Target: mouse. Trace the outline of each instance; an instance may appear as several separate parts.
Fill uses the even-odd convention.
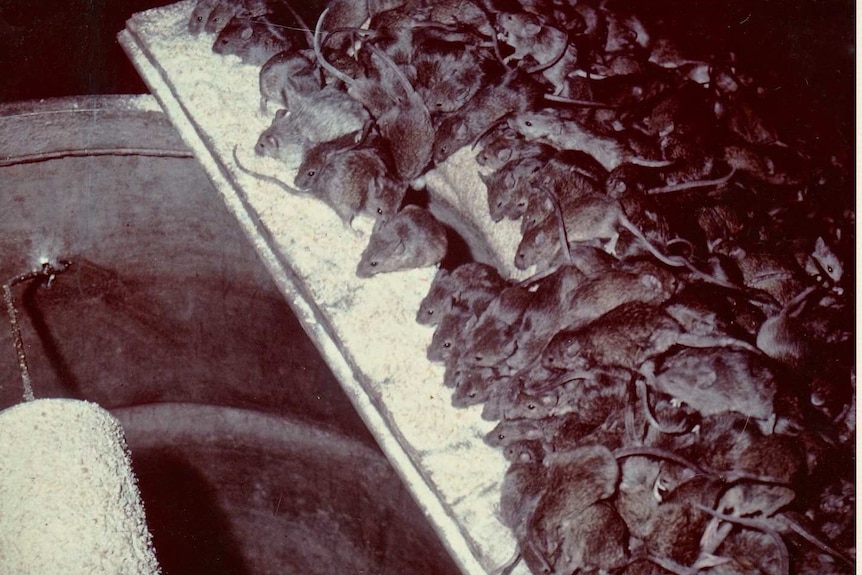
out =
[[[337,152],[330,155],[314,179],[311,190],[312,195],[322,200],[335,210],[346,225],[350,226],[355,216],[360,212],[365,213],[374,218],[378,216],[379,205],[372,210],[369,203],[369,197],[381,180],[386,177],[387,168],[376,152],[368,148],[354,148]]]
[[[512,286],[504,289],[489,305],[467,337],[464,348],[463,359],[473,365],[490,367],[498,364],[500,359],[507,357],[515,352],[514,333],[533,296],[531,292],[521,286]]]
[[[463,107],[490,78],[495,70],[492,62],[482,57],[480,52],[472,46],[464,42],[444,41],[432,38],[417,38],[414,43],[412,66],[415,71],[415,88],[431,114],[436,115],[453,112]]]
[[[510,376],[501,374],[497,368],[472,366],[462,364],[454,376],[454,390],[452,395],[451,402],[454,407],[467,407],[480,404],[488,400],[497,388],[504,387],[508,382]]]
[[[478,319],[471,313],[454,307],[449,312],[445,313],[437,325],[427,350],[426,356],[430,361],[445,362],[454,354],[459,354],[465,337]]]
[[[423,298],[417,311],[416,322],[422,325],[438,325],[442,319],[451,311],[455,295],[458,289],[458,285],[450,270],[441,267],[436,273],[427,293]]]
[[[624,162],[634,163],[638,165],[653,167],[667,167],[672,163],[665,160],[650,160],[636,157],[615,139],[593,133],[578,122],[562,118],[557,110],[550,107],[537,111],[521,111],[508,117],[509,125],[528,140],[539,140],[561,149],[582,151],[591,155],[609,172]]]
[[[596,367],[612,366],[625,368],[634,371],[638,369],[643,361],[665,351],[675,343],[682,331],[682,327],[659,306],[637,301],[625,303],[607,312],[598,318],[576,330],[568,330],[557,333],[542,351],[542,363],[548,369],[568,369],[588,371]]]
[[[466,308],[478,317],[482,314],[490,303],[507,285],[495,267],[478,262],[467,262],[451,271],[441,268],[436,274],[428,293],[420,303],[416,318],[417,323],[428,325],[436,325],[442,316],[455,305]]]
[[[261,68],[259,75],[259,88],[261,95],[261,111],[266,113],[268,109],[268,103],[273,102],[286,109],[290,109],[293,102],[297,99],[311,96],[321,90],[323,85],[319,69],[315,66],[313,62],[300,52],[291,50],[286,50],[278,53],[265,62]]]
[[[489,6],[481,1],[475,2],[471,0],[444,0],[439,2],[428,3],[422,12],[425,20],[452,28],[466,27],[476,34],[485,37],[493,36],[493,30],[489,21]]]
[[[321,54],[319,43],[319,29],[328,11],[324,10],[320,17],[315,35],[315,52],[321,65],[348,84],[348,92],[362,101],[372,111],[379,134],[391,143],[390,148],[395,169],[401,179],[410,182],[421,174],[430,162],[434,135],[434,129],[428,109],[424,102],[402,70],[389,56],[372,44],[366,44],[372,58],[383,64],[376,67],[381,76],[379,82],[370,82],[375,87],[386,86],[386,92],[392,89],[390,102],[378,103],[369,103],[367,82],[360,82],[341,73],[328,64]],[[394,89],[397,84],[401,92]]]
[[[661,392],[666,393],[687,404],[705,416],[734,411],[753,418],[761,427],[771,432],[769,420],[774,418],[773,402],[777,386],[776,377],[768,361],[762,356],[747,350],[723,347],[692,348],[684,347],[664,357],[658,364],[649,360],[642,365],[641,370],[649,386]]]
[[[241,2],[237,0],[221,0],[212,7],[208,14],[204,26],[204,31],[210,34],[218,35],[227,25],[240,11],[243,7]]]
[[[296,50],[298,44],[294,36],[281,32],[276,32],[270,23],[234,16],[219,33],[212,47],[214,53],[222,55],[236,55],[246,64],[256,66],[263,66],[270,58],[285,50]]]
[[[194,36],[196,36],[203,32],[209,18],[215,8],[219,5],[222,0],[198,0],[192,10],[187,26],[188,31]]]
[[[322,46],[321,31],[324,26],[324,21],[329,13],[327,8],[320,14],[313,36],[313,48],[316,60],[319,65],[329,78],[342,82],[346,87],[346,93],[364,106],[376,121],[382,114],[396,105],[397,95],[393,92],[394,86],[386,84],[386,75],[377,78],[369,76],[370,70],[366,70],[360,65],[361,74],[353,77],[338,69],[324,57]],[[354,58],[349,61],[359,64]],[[372,66],[372,61],[363,60]]]
[[[435,164],[440,164],[461,148],[472,143],[491,126],[497,121],[510,114],[528,109],[539,96],[541,88],[536,82],[515,71],[508,71],[499,83],[490,83],[481,87],[471,99],[458,110],[443,117],[437,127],[433,145],[432,157]]]
[[[439,263],[446,254],[448,243],[446,229],[429,211],[414,205],[406,205],[403,209],[389,219],[376,221],[368,245],[363,252],[356,271],[358,277],[367,278],[382,273],[425,267]]]
[[[786,303],[778,313],[769,317],[762,323],[757,332],[756,341],[757,348],[770,357],[795,370],[804,368],[815,348],[813,339],[798,318],[807,302],[819,290],[817,285],[812,285],[804,289],[796,296]]]
[[[399,178],[390,177],[391,170],[376,179],[369,188],[366,204],[366,211],[374,217],[387,219],[393,216],[401,209],[408,191],[409,184]]]
[[[685,258],[678,256],[668,256],[661,252],[628,217],[619,202],[603,195],[587,195],[570,204],[561,205],[564,230],[569,242],[587,242],[610,238],[604,249],[614,255],[621,229],[631,233],[647,251],[664,264],[676,268],[685,268],[688,274],[697,279],[711,283],[739,293],[745,293],[749,291],[720,277],[707,274],[694,266]],[[525,244],[525,252],[530,249],[541,251],[540,243],[551,241],[555,237],[554,228],[559,226],[558,222],[546,220],[525,231],[521,242]],[[518,256],[516,252],[516,265],[525,265],[518,262]]]
[[[727,337],[686,333],[681,325],[660,306],[636,301],[623,304],[576,330],[559,332],[548,344],[542,353],[542,360],[549,369],[571,369],[588,371],[597,367],[620,367],[636,373],[644,361],[657,356],[677,345],[696,347],[728,346],[758,352],[756,348],[744,341]]]
[[[371,118],[360,103],[343,92],[330,87],[325,87],[310,97],[298,98],[290,112],[283,109],[277,111],[270,127],[265,130],[258,139],[255,150],[258,155],[276,158],[286,162],[298,164],[306,150],[314,144],[332,140],[349,133],[361,134]]]
[[[520,218],[526,210],[528,200],[533,193],[533,180],[542,170],[549,158],[543,155],[523,156],[508,162],[499,169],[489,175],[478,172],[480,178],[486,186],[487,192],[487,203],[492,221],[498,222],[507,217],[513,220]]]
[[[544,442],[546,427],[554,423],[548,420],[501,418],[494,428],[483,436],[484,442],[489,446],[505,450],[518,443],[533,441]]]
[[[802,269],[819,284],[831,289],[836,295],[842,295],[843,291],[840,286],[844,272],[844,266],[841,260],[821,236],[818,236],[814,243],[814,248],[810,250],[804,249],[794,250],[794,256]]]
[[[534,295],[530,300],[519,321],[515,324],[512,332],[514,352],[510,353],[508,347],[495,349],[488,346],[471,350],[474,354],[468,360],[483,365],[503,363],[511,370],[520,370],[529,366],[541,353],[547,343],[557,332],[565,327],[565,314],[559,313],[561,308],[586,277],[576,266],[563,265],[536,285]]]
[[[547,458],[547,484],[528,522],[526,546],[532,549],[536,556],[544,561],[547,572],[555,572],[551,562],[558,553],[561,543],[562,530],[591,506],[614,495],[619,477],[619,468],[610,450],[601,445],[587,445],[570,450],[549,454]]]
[[[642,270],[631,270],[613,269],[601,274],[586,277],[582,283],[570,294],[565,303],[560,306],[561,323],[566,329],[573,330],[600,317],[609,311],[627,302],[640,301],[645,303],[660,304],[669,298],[676,289],[671,278],[665,278],[661,270],[645,266]]]
[[[514,49],[502,62],[505,65],[515,60],[522,62],[528,60],[533,64],[527,69],[527,73],[535,73],[550,67],[560,60],[568,48],[568,36],[566,32],[542,21],[538,16],[524,12],[502,12],[496,17],[497,38]]]
[[[357,29],[363,26],[370,17],[369,2],[363,1],[358,2],[354,0],[332,0],[326,3],[327,21],[325,31],[331,31],[341,29]],[[345,45],[349,43],[349,38],[344,38]]]
[[[619,568],[627,563],[629,558],[629,528],[612,504],[605,501],[600,501],[589,506],[574,517],[569,518],[561,527],[559,535],[559,548],[558,557],[554,563],[556,573],[599,572],[607,573]]]
[[[351,132],[329,140],[316,143],[310,146],[305,152],[294,179],[294,185],[304,191],[310,191],[315,185],[318,177],[329,159],[336,154],[355,149],[364,143],[364,137],[356,132]]]
[[[421,97],[399,67],[381,51],[371,45],[370,48],[374,54],[386,63],[404,90],[406,97],[397,100],[397,104],[379,116],[376,123],[380,134],[389,141],[396,171],[403,181],[411,181],[425,171],[432,158],[432,148],[435,136],[435,132],[429,111]]]
[[[523,392],[505,408],[506,418],[542,419],[572,416],[580,424],[592,430],[606,421],[612,413],[623,411],[628,399],[628,382],[631,378],[620,370],[608,369],[601,369],[590,372],[576,371],[559,372],[545,386],[533,395]]]
[[[541,459],[534,459],[530,455],[528,461],[521,461],[517,460],[511,463],[504,476],[500,489],[499,517],[502,523],[511,529],[518,539],[524,538],[527,520],[532,514],[546,486],[546,471]]]
[[[661,187],[662,180],[658,171],[654,169],[630,163],[624,162],[609,172],[605,182],[605,194],[614,199],[619,199],[625,195],[631,194],[642,195],[649,189]]]
[[[487,171],[494,172],[503,167],[507,162],[526,157],[534,157],[542,155],[552,155],[556,149],[541,142],[530,142],[524,139],[507,125],[504,121],[497,124],[498,128],[489,131],[476,142],[479,151],[476,156],[476,162]]]

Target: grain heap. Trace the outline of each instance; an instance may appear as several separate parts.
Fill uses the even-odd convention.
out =
[[[503,482],[500,517],[514,531],[522,559],[536,574],[619,570],[628,573],[847,573],[853,569],[855,385],[847,267],[853,229],[847,166],[800,138],[786,136],[766,113],[769,92],[731,58],[687,59],[666,39],[652,37],[635,15],[599,2],[334,1],[312,34],[291,11],[285,16],[263,1],[199,0],[188,26],[192,33],[218,33],[213,49],[261,66],[261,97],[285,107],[258,141],[258,152],[299,167],[291,192],[313,194],[331,206],[348,226],[358,212],[392,222],[431,165],[439,165],[465,146],[476,146],[492,220],[520,219],[523,236],[513,264],[537,275],[517,284],[492,266],[471,262],[440,270],[416,318],[437,328],[427,357],[444,363],[455,406],[484,404],[483,417],[501,422],[486,440],[502,449],[512,463]],[[388,270],[440,261],[439,249],[429,258],[399,262]]]

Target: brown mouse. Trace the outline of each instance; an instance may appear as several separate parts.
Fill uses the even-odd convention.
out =
[[[463,356],[464,360],[473,365],[486,366],[490,367],[498,364],[501,358],[505,359],[515,352],[514,333],[533,297],[533,293],[522,287],[515,286],[504,289],[489,305],[467,337]]]
[[[487,189],[487,201],[491,218],[495,222],[499,222],[505,217],[516,219],[522,216],[526,210],[528,200],[533,193],[533,181],[548,161],[548,156],[540,154],[535,156],[522,156],[509,161],[498,170],[487,176],[479,172],[480,177]]]
[[[566,303],[560,308],[560,312],[564,317],[561,321],[570,329],[574,329],[600,317],[609,311],[627,302],[640,301],[645,303],[660,304],[672,295],[676,286],[670,277],[665,277],[661,269],[646,267],[644,269],[627,271],[619,269],[613,269],[601,274],[587,277],[579,287],[571,293]]]
[[[419,176],[426,168],[431,159],[434,130],[429,112],[424,102],[403,72],[388,55],[371,44],[366,44],[372,59],[378,61],[377,70],[381,76],[379,81],[367,78],[359,80],[347,76],[329,64],[322,55],[319,37],[321,26],[327,14],[326,9],[320,16],[315,34],[314,50],[319,63],[328,71],[347,84],[349,93],[363,103],[373,116],[379,133],[391,143],[390,148],[395,169],[402,180],[408,182]],[[382,87],[383,97],[378,96]]]
[[[357,213],[362,212],[373,217],[377,217],[377,205],[372,212],[369,202],[369,195],[386,175],[386,166],[374,150],[367,148],[355,148],[337,152],[330,155],[314,179],[311,191],[314,196],[322,200],[335,210],[348,227]]]
[[[471,312],[454,308],[445,314],[437,325],[433,335],[432,340],[427,349],[426,356],[430,361],[445,362],[454,354],[459,354],[465,337],[477,319]]]
[[[570,525],[585,511],[596,503],[610,497],[615,493],[619,475],[619,467],[610,450],[600,445],[588,445],[567,451],[550,454],[547,459],[548,473],[547,485],[528,523],[527,529],[528,533],[526,544],[545,565],[547,572],[554,572],[553,558],[559,556],[563,542],[565,526]]]
[[[294,179],[294,185],[302,190],[309,191],[314,187],[317,179],[330,157],[338,153],[354,149],[361,145],[361,134],[351,132],[330,140],[316,143],[309,147],[305,152]]]
[[[501,82],[488,84],[479,89],[467,103],[455,112],[445,115],[437,127],[433,148],[433,161],[438,164],[464,146],[472,143],[491,126],[496,122],[509,114],[526,110],[540,94],[540,87],[536,82],[513,71],[509,71]]]
[[[369,46],[376,57],[386,63],[391,72],[402,87],[406,97],[397,99],[397,104],[379,116],[376,123],[380,134],[389,141],[396,171],[402,180],[409,182],[425,171],[432,158],[432,150],[435,134],[429,111],[422,99],[403,72],[389,57],[373,46]]]
[[[377,274],[424,267],[438,263],[446,254],[448,243],[446,231],[442,224],[428,211],[413,205],[408,205],[388,220],[378,220],[370,237],[368,246],[364,250],[356,272],[359,277],[367,278]]]
[[[493,299],[506,286],[506,282],[493,266],[476,262],[468,262],[451,271],[441,268],[434,279],[427,295],[420,304],[416,319],[419,324],[435,325],[444,314],[456,304],[468,309],[477,316],[481,315]]]
[[[509,117],[509,125],[528,140],[539,140],[562,149],[583,151],[591,155],[609,172],[623,163],[628,162],[651,167],[666,167],[672,163],[667,161],[655,161],[637,157],[614,138],[599,135],[585,128],[580,122],[562,119],[556,109],[547,108],[539,111],[522,111]]]
[[[412,63],[416,79],[415,86],[417,92],[421,97],[431,114],[449,113],[459,109],[468,102],[488,79],[489,73],[485,70],[491,66],[474,47],[463,42],[445,41],[427,38],[417,38],[414,44],[414,55]]]
[[[573,331],[563,331],[554,336],[542,353],[542,362],[547,368],[589,370],[595,367],[614,366],[637,370],[643,361],[666,350],[676,342],[683,328],[659,306],[636,301],[624,303],[591,322]]]
[[[491,367],[480,367],[461,364],[454,377],[454,389],[451,400],[453,407],[467,407],[487,401],[495,391],[495,389],[506,385],[510,376],[501,374],[498,369]]]

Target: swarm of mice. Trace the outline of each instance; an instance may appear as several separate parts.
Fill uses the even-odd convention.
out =
[[[427,358],[443,363],[454,406],[483,405],[483,418],[500,422],[485,441],[502,449],[511,464],[502,484],[500,519],[518,539],[517,553],[501,574],[523,560],[533,573],[731,574],[846,573],[854,571],[855,382],[852,271],[846,270],[855,214],[838,197],[847,193],[849,170],[834,156],[825,157],[802,138],[784,136],[768,113],[768,93],[732,57],[685,58],[670,40],[652,37],[637,16],[608,1],[586,0],[334,0],[311,30],[288,4],[263,0],[199,0],[189,22],[190,32],[216,34],[213,50],[260,66],[261,107],[281,106],[255,147],[261,155],[302,162],[289,191],[313,195],[331,206],[347,225],[361,212],[378,220],[356,273],[363,276],[438,263],[447,253],[446,231],[428,211],[405,200],[427,170],[465,146],[475,147],[492,220],[520,219],[523,236],[513,265],[536,275],[516,283],[491,266],[471,261],[438,271],[416,321],[436,327]]]

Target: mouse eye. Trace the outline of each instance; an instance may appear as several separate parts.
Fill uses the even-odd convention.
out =
[[[370,264],[371,267],[375,267],[379,264],[378,263],[377,261],[374,261],[370,262]]]
[[[449,342],[445,342],[447,343],[444,343],[443,347],[447,349],[451,347],[451,343]]]
[[[534,410],[536,406],[534,406],[536,405],[531,403],[527,405],[528,410]]]
[[[437,102],[436,105],[438,108],[442,108],[443,107],[443,103],[441,102]]]
[[[832,274],[834,270],[832,266],[827,266],[827,268],[826,269],[829,274]]]
[[[198,16],[197,19],[198,22],[202,22],[203,19],[202,16]]]
[[[525,125],[532,128],[533,124],[531,121],[527,120],[526,122],[525,120]]]
[[[427,311],[428,316],[429,315],[433,315],[434,311],[435,310],[431,309]]]
[[[307,176],[310,177],[314,177],[316,173],[316,171],[314,170],[310,170],[307,172]]]

